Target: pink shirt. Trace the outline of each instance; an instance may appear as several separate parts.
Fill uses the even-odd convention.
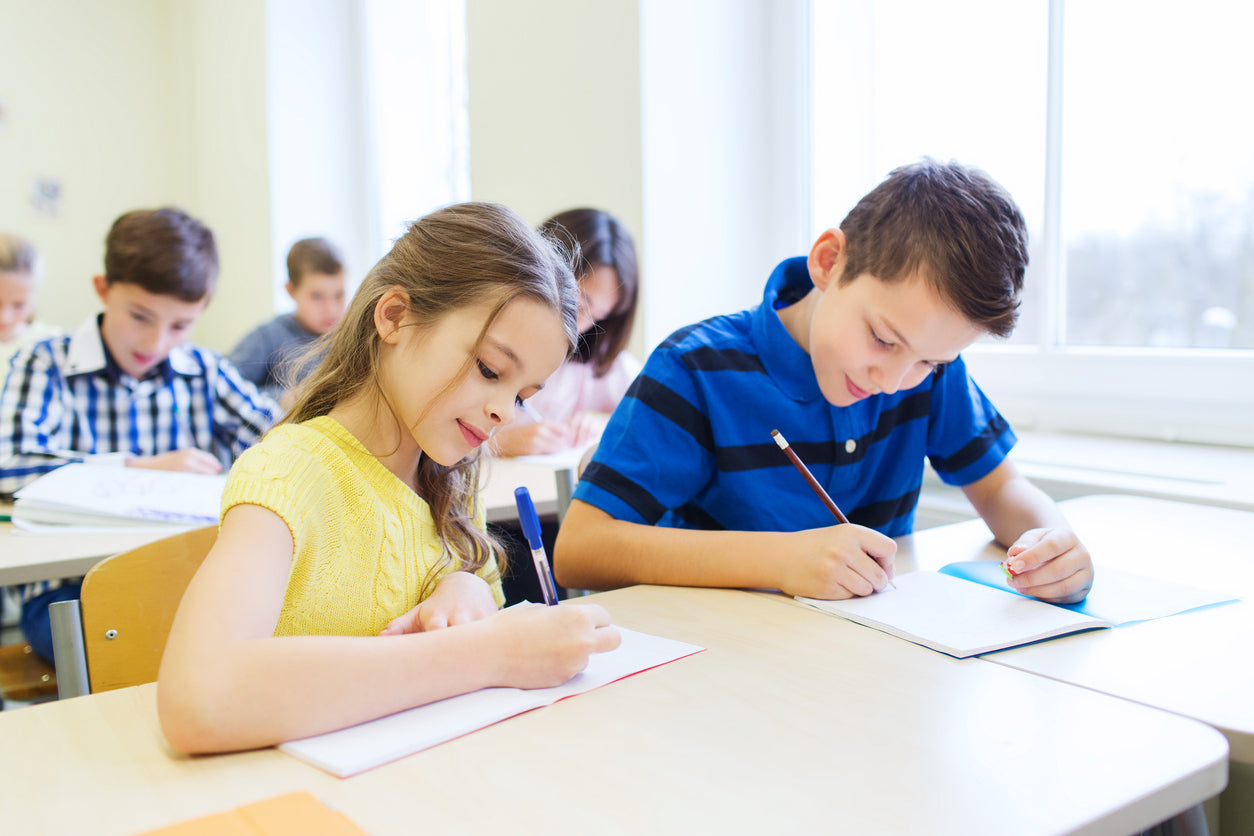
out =
[[[614,410],[641,368],[640,362],[624,350],[617,357],[604,377],[594,378],[592,364],[571,361],[564,364],[549,378],[543,389],[526,401],[528,407],[546,421],[565,421],[577,412],[588,411],[609,413]],[[525,412],[517,417],[520,422],[529,421]]]

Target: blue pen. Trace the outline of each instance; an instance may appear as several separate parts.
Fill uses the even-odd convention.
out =
[[[520,487],[515,490],[516,503],[523,532],[530,547],[541,590],[547,605],[552,606],[559,604],[555,583],[541,537],[541,525],[531,497],[526,487]]]

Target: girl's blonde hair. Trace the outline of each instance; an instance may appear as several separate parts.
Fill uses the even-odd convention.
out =
[[[467,203],[448,206],[415,221],[364,279],[340,324],[312,347],[312,352],[327,351],[317,369],[298,387],[295,403],[284,421],[295,423],[323,415],[369,386],[379,387],[377,369],[381,341],[374,319],[376,303],[391,289],[400,288],[408,295],[408,312],[418,327],[429,328],[448,313],[471,305],[492,305],[475,344],[476,351],[494,320],[510,301],[521,297],[536,301],[559,313],[572,351],[577,339],[577,287],[571,266],[577,254],[565,252],[556,241],[536,232],[507,207],[485,203]],[[478,451],[460,462],[444,467],[423,454],[419,462],[416,482],[420,496],[428,503],[445,549],[441,562],[424,583],[422,595],[450,564],[453,571],[472,571],[482,568],[495,551],[500,571],[504,571],[504,553],[495,540],[474,525],[473,517],[478,500]],[[472,350],[463,367],[445,389],[450,390],[474,368],[477,352]]]

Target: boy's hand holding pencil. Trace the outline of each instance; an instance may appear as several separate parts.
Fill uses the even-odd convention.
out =
[[[797,569],[796,588],[781,587],[782,591],[795,595],[830,600],[866,596],[893,585],[892,580],[896,542],[887,536],[868,528],[853,526],[778,430],[772,430],[772,437],[817,496],[827,507],[840,527],[816,529],[797,533],[814,538],[815,542],[802,549],[803,559],[787,566],[789,570]]]

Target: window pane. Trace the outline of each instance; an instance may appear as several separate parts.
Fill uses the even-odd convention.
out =
[[[1048,10],[1045,0],[1009,3],[998,0],[814,0],[814,220],[818,230],[838,225],[852,205],[893,168],[926,156],[978,166],[1002,183],[1018,201],[1029,226],[1032,258],[1021,319],[1012,343],[1036,343],[1040,338],[1040,280],[1044,181]]]
[[[1222,0],[1196,0],[1187,5],[1109,0],[1082,0],[1065,6],[1063,117],[1063,227],[1067,269],[1066,342],[1071,345],[1254,348],[1254,121],[1249,114],[1254,58],[1247,42],[1254,23],[1251,7]]]

